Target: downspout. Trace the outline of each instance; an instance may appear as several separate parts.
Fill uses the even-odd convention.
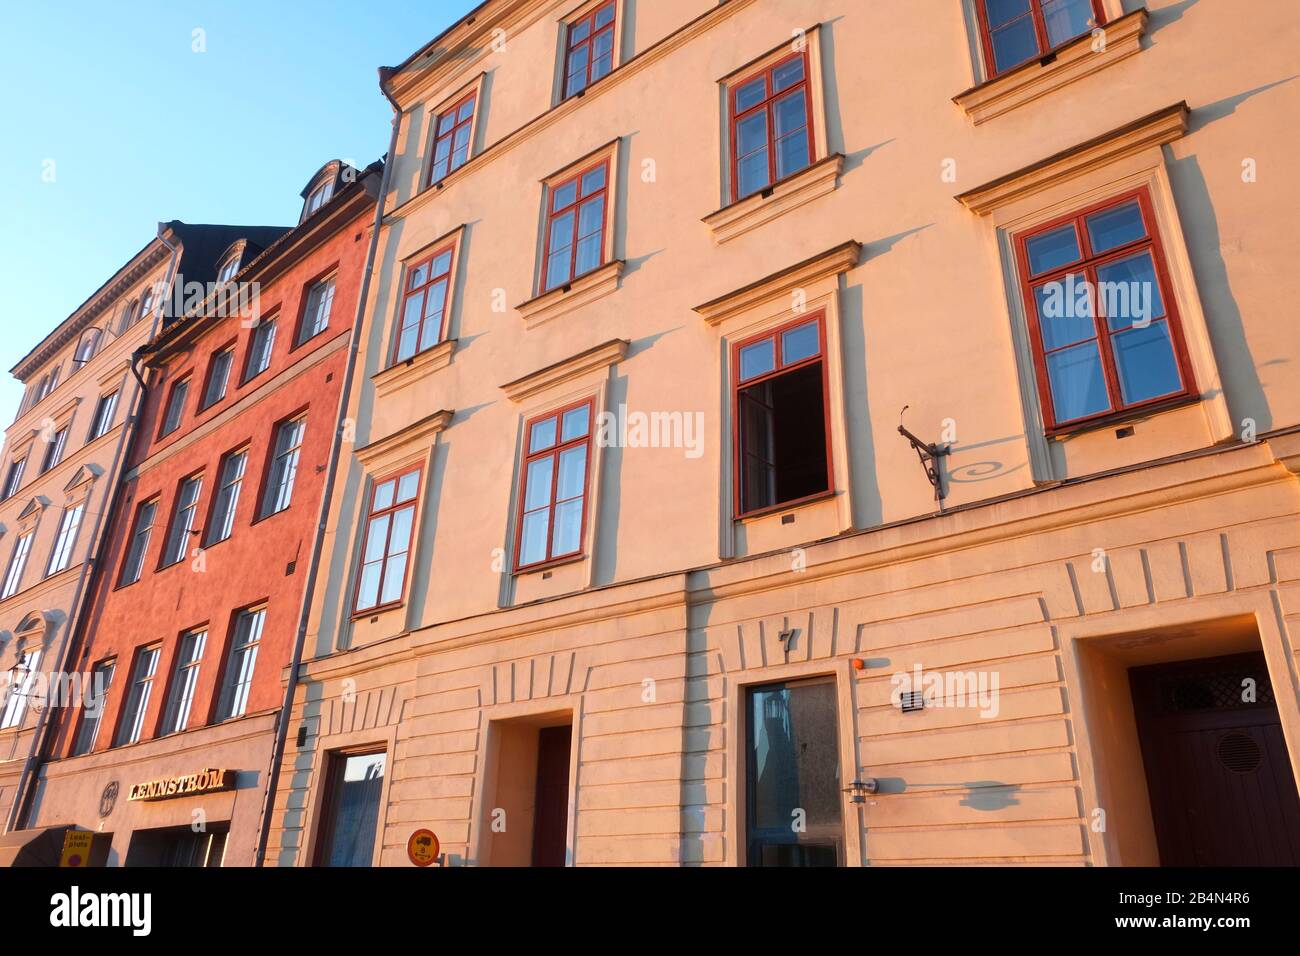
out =
[[[315,588],[343,442],[344,425],[358,358],[362,328],[397,142],[401,110],[386,89],[382,69],[380,87],[394,109],[391,136],[380,186],[375,205],[375,217],[349,345],[347,365],[341,387],[334,437],[332,442],[310,561],[301,601],[299,620],[282,706],[277,716],[275,735],[261,813],[258,838],[253,865],[259,867],[264,864],[272,820],[272,811],[285,750],[290,719],[312,606],[312,599]]]
[[[84,618],[85,606],[96,571],[104,558],[109,537],[104,533],[109,517],[118,510],[124,490],[124,483],[120,480],[124,463],[134,450],[138,432],[138,418],[148,387],[137,366],[140,359],[148,350],[148,344],[132,353],[130,370],[138,384],[114,454],[113,464],[106,476],[111,490],[95,520],[91,546],[82,565],[57,656],[57,669],[47,673],[56,674],[67,673],[87,622]],[[48,702],[40,715],[32,745],[20,776],[14,801],[6,822],[5,833],[19,828],[30,808],[37,773],[48,758],[57,722],[49,718],[54,709]],[[166,293],[160,297],[147,342],[152,342],[159,330],[166,304],[170,299],[180,250],[166,238],[163,222],[158,224],[158,239],[171,253],[165,281]]]

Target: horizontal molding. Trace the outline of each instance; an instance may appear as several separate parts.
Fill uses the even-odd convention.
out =
[[[848,271],[858,264],[862,246],[855,240],[849,240],[822,253],[693,308],[710,325],[717,325],[728,319],[774,299],[787,296],[796,289],[804,287],[823,279]]]
[[[421,445],[447,427],[454,416],[454,412],[446,409],[436,412],[394,433],[355,450],[354,454],[361,463],[368,468],[376,462],[410,447]]]
[[[532,329],[555,318],[573,311],[610,294],[619,288],[625,265],[623,260],[616,259],[559,287],[520,304],[516,308],[524,321],[526,329]]]
[[[1188,131],[1190,112],[1188,104],[1184,101],[1168,106],[1108,132],[957,195],[956,199],[977,215],[985,215],[1014,201],[1116,161],[1145,149],[1164,145],[1182,137]]]
[[[1149,15],[1144,7],[1112,21],[1104,26],[1105,46],[1103,50],[1094,50],[1094,36],[1088,32],[1050,52],[1046,63],[1040,58],[992,78],[953,97],[953,101],[978,125],[1039,98],[1139,52]]]
[[[450,364],[458,343],[457,339],[448,339],[411,357],[401,361],[371,376],[378,397],[385,397]]]
[[[712,229],[715,242],[721,244],[743,235],[819,197],[833,192],[837,187],[844,160],[843,154],[835,153],[768,188],[722,208],[701,220]]]
[[[630,344],[627,340],[613,339],[499,387],[512,401],[519,402],[594,370],[615,364],[626,356]]]

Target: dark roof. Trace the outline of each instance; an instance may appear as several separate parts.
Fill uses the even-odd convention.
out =
[[[177,278],[185,283],[215,281],[221,257],[233,243],[241,239],[247,240],[246,248],[255,254],[268,247],[288,231],[292,227],[189,224],[176,220],[165,224],[183,243]],[[246,250],[245,257],[251,258]]]

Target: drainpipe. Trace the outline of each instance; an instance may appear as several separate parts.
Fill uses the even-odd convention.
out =
[[[286,746],[288,730],[308,626],[335,481],[342,450],[342,439],[350,394],[357,364],[362,328],[397,142],[401,110],[385,88],[381,69],[381,88],[394,109],[391,136],[376,204],[375,217],[349,345],[347,366],[341,388],[334,437],[332,442],[310,561],[304,586],[298,625],[283,703],[277,716],[275,736],[261,812],[258,840],[253,865],[263,867],[272,821],[272,810]]]
[[[80,570],[72,604],[65,625],[59,650],[56,656],[57,668],[48,672],[52,674],[66,673],[75,656],[87,622],[84,618],[91,583],[104,558],[109,536],[104,533],[110,516],[118,510],[124,490],[124,483],[120,480],[124,464],[134,450],[138,432],[138,417],[148,387],[137,366],[140,359],[150,348],[146,345],[132,353],[130,369],[138,384],[114,454],[113,464],[106,477],[110,491],[95,521],[90,548]],[[13,803],[5,827],[5,833],[21,828],[30,809],[37,772],[46,761],[53,742],[57,722],[51,719],[53,708],[48,700],[39,717],[32,745],[22,771]],[[159,331],[166,302],[170,301],[180,250],[168,240],[163,223],[159,223],[157,238],[171,253],[165,280],[166,294],[160,296],[147,342],[151,342]]]

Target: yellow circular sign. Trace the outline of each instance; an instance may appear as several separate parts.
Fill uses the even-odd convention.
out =
[[[408,841],[407,848],[408,856],[412,863],[419,867],[427,867],[431,865],[438,859],[440,851],[440,844],[435,834],[430,829],[419,829],[412,834]]]

